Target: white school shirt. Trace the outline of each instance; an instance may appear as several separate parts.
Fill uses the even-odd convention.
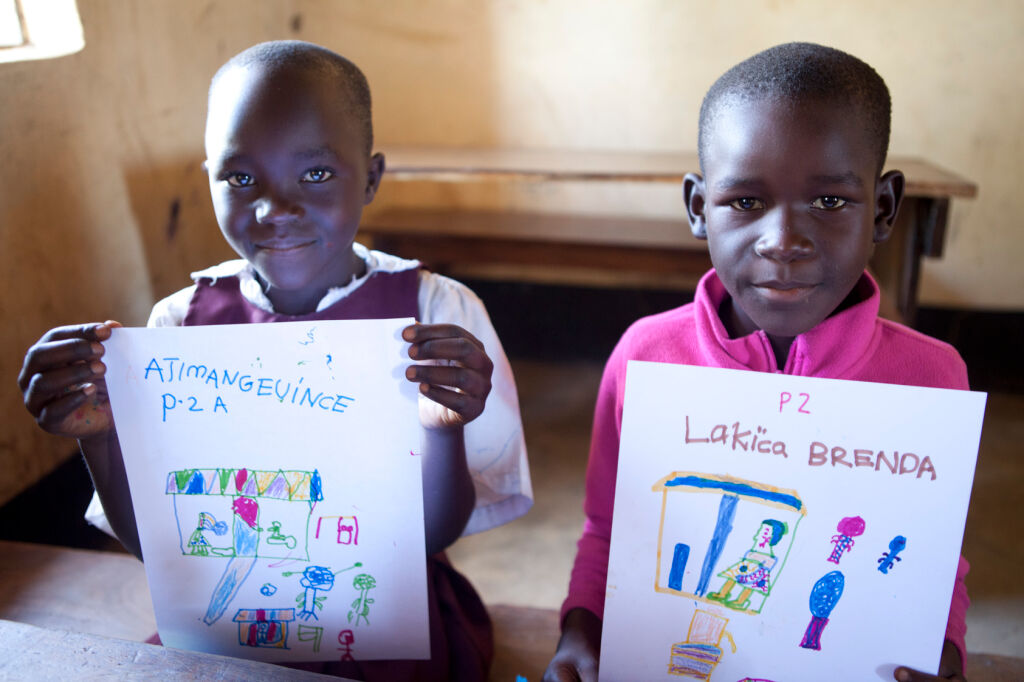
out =
[[[516,388],[510,365],[482,302],[467,286],[447,277],[420,269],[418,304],[422,324],[449,323],[463,327],[481,342],[493,363],[492,388],[482,414],[463,428],[468,466],[476,491],[476,504],[462,535],[467,535],[499,526],[523,515],[533,504],[533,495]],[[419,261],[403,259],[353,243],[354,252],[366,262],[366,273],[343,287],[330,289],[317,306],[317,311],[327,308],[357,289],[375,272],[397,272],[419,267]],[[238,276],[241,294],[253,305],[268,312],[275,312],[247,261],[238,258],[192,274],[192,279]],[[153,307],[147,327],[181,326],[196,286],[192,285],[166,297]],[[89,523],[114,536],[95,491],[85,515]]]

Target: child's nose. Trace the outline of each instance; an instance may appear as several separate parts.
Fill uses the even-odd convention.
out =
[[[770,222],[762,233],[755,246],[755,251],[759,256],[785,263],[808,258],[814,253],[814,243],[809,237],[796,227],[789,216],[781,215],[775,220]]]
[[[255,206],[255,217],[259,223],[274,224],[290,221],[302,216],[303,211],[301,205],[293,201],[285,195],[266,193],[258,199]]]

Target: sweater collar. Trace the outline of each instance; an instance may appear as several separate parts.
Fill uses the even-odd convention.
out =
[[[794,339],[785,366],[780,370],[777,366],[767,335],[761,330],[739,338],[730,338],[718,314],[720,307],[729,295],[713,268],[699,282],[695,296],[697,335],[701,350],[713,366],[806,376],[833,378],[852,375],[878,343],[876,327],[880,298],[879,286],[866,271],[854,287],[857,302],[838,313],[832,315],[815,327]]]

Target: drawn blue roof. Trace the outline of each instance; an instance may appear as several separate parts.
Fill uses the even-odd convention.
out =
[[[800,512],[804,512],[804,504],[795,491],[777,488],[768,485],[724,475],[705,474],[693,472],[674,472],[655,483],[652,489],[656,491],[685,490],[727,493],[756,500],[761,500],[789,507]]]

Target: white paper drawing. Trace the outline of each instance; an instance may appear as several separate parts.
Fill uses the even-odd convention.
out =
[[[985,394],[631,361],[627,374],[600,663],[601,679],[821,680],[833,678],[838,669],[849,679],[890,679],[897,664],[934,672],[938,664],[960,550],[984,410]]]
[[[408,361],[399,331],[413,320],[364,320],[115,330],[106,345],[107,383],[124,458],[161,639],[168,646],[273,661],[413,659],[429,657],[423,514],[416,387],[403,378]]]

